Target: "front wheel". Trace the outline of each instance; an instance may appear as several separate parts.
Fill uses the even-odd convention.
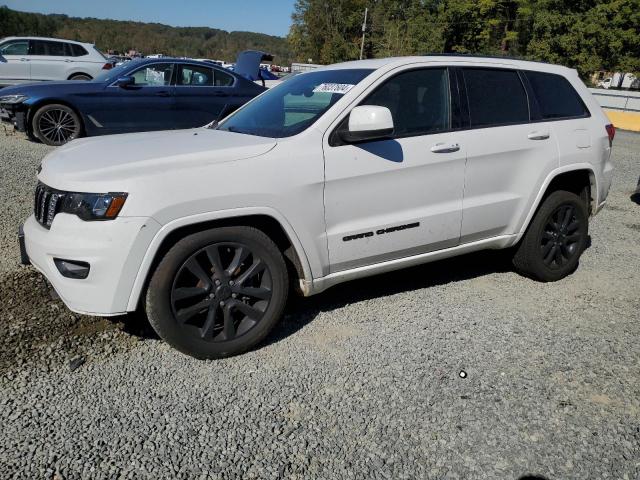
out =
[[[287,270],[282,255],[273,241],[262,232],[252,227],[224,227],[190,235],[176,243],[160,262],[150,281],[146,298],[146,310],[151,324],[161,338],[178,350],[191,356],[202,359],[220,358],[235,355],[246,351],[262,341],[277,323],[285,306],[288,290]]]
[[[577,268],[580,256],[586,247],[588,239],[588,215],[586,206],[583,199],[573,193],[565,191],[555,191],[546,198],[535,215],[517,249],[513,259],[515,269],[524,275],[543,282],[555,281],[564,278]]]
[[[43,106],[37,110],[33,116],[32,125],[32,131],[34,136],[42,142],[48,145],[55,146],[60,146],[80,136],[82,129],[80,118],[73,109],[65,105],[59,104],[51,104]]]

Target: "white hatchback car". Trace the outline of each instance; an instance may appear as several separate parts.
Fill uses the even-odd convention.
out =
[[[104,70],[112,67],[113,63],[109,61],[91,44],[51,38],[29,37],[8,37],[0,40],[0,86],[4,86],[37,81],[88,80],[94,78]]]
[[[44,158],[35,197],[35,213],[27,219],[21,237],[22,257],[44,273],[71,310],[98,315],[117,315],[144,307],[156,332],[176,349],[199,358],[217,358],[243,352],[260,342],[280,319],[291,283],[304,295],[312,295],[340,282],[483,249],[510,249],[516,271],[540,281],[557,281],[575,270],[588,241],[588,219],[603,207],[612,179],[611,148],[615,130],[574,70],[542,63],[466,56],[428,56],[358,61],[329,66],[294,77],[260,95],[219,123],[200,129],[122,135],[75,140]]]

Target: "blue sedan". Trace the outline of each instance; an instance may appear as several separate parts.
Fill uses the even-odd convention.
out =
[[[0,118],[13,124],[15,128],[49,145],[61,145],[77,137],[109,134],[199,127],[222,118],[266,89],[250,80],[263,55],[259,55],[249,71],[230,71],[210,63],[192,60],[166,58],[134,60],[107,71],[101,76],[86,82],[72,81],[37,83],[0,89]]]

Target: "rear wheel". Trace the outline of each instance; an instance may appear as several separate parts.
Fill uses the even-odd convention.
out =
[[[70,77],[69,80],[74,80],[87,81],[92,80],[92,77],[87,74],[79,73],[80,74],[75,74]]]
[[[285,306],[288,290],[287,270],[282,256],[276,245],[262,232],[252,227],[225,227],[191,235],[179,241],[160,262],[149,284],[146,300],[146,308],[150,323],[161,338],[180,351],[197,358],[206,359],[226,357],[244,352],[262,341],[277,323]]]
[[[40,107],[33,116],[32,125],[32,131],[34,136],[47,145],[58,146],[66,143],[80,136],[82,131],[80,118],[73,109],[65,105],[59,104],[51,104]]]
[[[556,191],[549,195],[538,210],[517,249],[513,259],[514,265],[519,272],[526,276],[545,282],[558,280],[572,273],[577,267],[579,259],[587,244],[588,236],[588,213],[583,199],[573,193],[565,191]]]

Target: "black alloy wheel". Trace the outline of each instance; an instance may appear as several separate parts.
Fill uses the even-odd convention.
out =
[[[79,136],[81,132],[81,127],[80,118],[69,106],[53,104],[41,107],[35,114],[33,118],[33,134],[40,140],[47,145],[56,146],[62,145]]]
[[[236,242],[214,243],[202,249],[189,257],[176,274],[171,293],[171,302],[173,314],[179,323],[190,329],[192,333],[207,341],[216,342],[232,340],[243,335],[258,324],[262,319],[271,299],[272,280],[271,273],[267,265],[245,245]]]
[[[563,204],[554,211],[548,219],[541,236],[541,251],[544,264],[553,269],[560,268],[571,261],[579,252],[581,236],[580,227],[580,220],[577,215],[575,206],[568,204]]]
[[[247,351],[262,341],[278,322],[284,309],[288,292],[288,273],[282,254],[273,241],[262,231],[247,226],[217,228],[192,234],[178,241],[161,259],[150,280],[146,295],[146,310],[150,323],[161,338],[180,351],[200,359],[222,358]]]
[[[588,211],[584,198],[589,198],[588,194],[580,196],[568,191],[559,190],[551,193],[545,198],[530,223],[523,237],[515,250],[513,263],[517,271],[526,276],[544,282],[557,281],[567,276],[577,268],[580,257],[587,245],[588,237]]]

